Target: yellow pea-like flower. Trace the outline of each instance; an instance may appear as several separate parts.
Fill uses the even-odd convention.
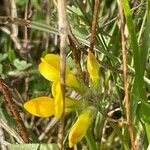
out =
[[[87,62],[87,69],[91,80],[93,84],[97,84],[98,83],[100,79],[99,72],[100,67],[93,54],[91,51],[88,51]]]
[[[33,115],[40,117],[49,117],[53,115],[54,115],[58,118],[62,117],[61,116],[61,113],[63,108],[61,108],[61,106],[62,105],[56,104],[55,99],[54,99],[50,97],[44,96],[40,96],[42,97],[39,97],[29,100],[28,101],[23,104],[25,105],[23,105],[26,110]],[[65,112],[70,112],[74,106],[79,102],[77,101],[69,98],[65,98]],[[61,103],[61,98],[60,100]],[[57,102],[58,103],[60,101]],[[57,110],[57,114],[56,112]]]
[[[82,139],[85,135],[91,123],[92,119],[92,111],[87,109],[87,111],[85,111],[81,114],[79,116],[77,120],[74,125],[73,125],[69,134],[69,145],[70,149],[72,147],[77,143],[82,140]]]
[[[59,79],[60,77],[60,57],[61,56],[52,54],[48,54],[43,58],[41,58],[41,62],[42,61],[39,65],[39,69],[38,67],[40,73],[48,80],[53,82],[54,81]],[[68,74],[70,70],[69,66],[67,64],[66,69],[66,74]]]
[[[48,80],[53,82],[57,80],[60,80],[60,56],[52,54],[48,54],[43,58],[41,58],[42,62],[40,63],[38,68],[40,73]],[[66,66],[66,85],[69,87],[76,89],[80,92],[83,92],[83,88],[79,81],[77,79],[70,71],[70,68],[67,64]]]
[[[40,117],[49,117],[53,115],[54,115],[54,99],[53,99],[49,97],[43,96],[44,97],[39,97],[32,99],[28,101],[24,104],[24,108],[29,112],[34,115]]]

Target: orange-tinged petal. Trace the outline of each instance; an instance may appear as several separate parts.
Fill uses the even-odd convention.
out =
[[[92,119],[91,120],[92,112],[90,111],[86,111],[84,112],[80,115],[79,116],[77,120],[74,125],[73,125],[69,134],[69,145],[70,149],[72,147],[77,143],[82,140],[82,139],[85,135],[91,123]]]
[[[39,97],[32,99],[28,101],[24,104],[24,108],[30,113],[36,116],[41,117],[49,117],[53,115],[54,115],[55,110],[54,109],[54,99],[53,99],[49,97],[43,96],[44,97]]]
[[[42,62],[39,65],[39,70],[42,75],[48,80],[53,82],[54,81],[60,79],[60,56],[52,54],[48,54],[43,58],[41,58]],[[68,74],[70,70],[69,66],[67,64],[66,69],[66,74]]]
[[[99,71],[100,67],[93,54],[91,51],[88,51],[87,62],[87,69],[89,73],[90,78],[94,84],[99,82],[100,78],[99,75]]]

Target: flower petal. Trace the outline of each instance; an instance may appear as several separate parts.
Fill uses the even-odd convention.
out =
[[[29,112],[34,115],[40,117],[49,117],[53,115],[54,115],[54,100],[52,98],[48,97],[39,97],[32,99],[28,101],[24,104],[24,108]]]
[[[40,63],[38,68],[40,73],[43,75],[41,76],[44,76],[47,80],[52,81],[56,80],[56,79],[60,78],[60,73],[58,69],[51,65],[44,59],[43,58],[41,63]]]
[[[91,51],[88,51],[87,62],[87,69],[89,73],[90,78],[94,84],[97,84],[98,83],[100,79],[99,75],[99,71],[100,67],[93,54]]]
[[[39,70],[42,75],[48,80],[53,82],[54,81],[60,79],[60,56],[52,54],[48,54],[43,58],[41,58],[42,62],[39,65]],[[70,70],[69,66],[67,64],[66,69],[66,74],[68,74]]]
[[[55,101],[55,115],[57,118],[61,118],[63,111],[63,97],[62,92],[61,85],[58,79],[57,81],[53,82],[52,89],[54,96],[53,94]]]
[[[84,112],[80,115],[79,116],[77,120],[74,125],[73,125],[69,134],[69,145],[70,149],[72,147],[84,137],[91,123],[92,119],[91,120],[92,112],[88,110]]]
[[[65,101],[65,112],[70,112],[72,110],[73,106],[77,105],[78,101],[70,98],[67,98],[66,96]],[[59,92],[58,88],[59,88],[57,83],[55,81],[52,85],[52,94],[55,98],[55,102],[57,100],[56,96],[57,98],[57,92]],[[58,100],[58,102],[59,104],[62,98],[61,97],[61,96],[60,96]],[[59,82],[58,80],[57,82]]]

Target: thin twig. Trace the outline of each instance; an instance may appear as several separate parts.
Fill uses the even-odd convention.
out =
[[[60,66],[60,80],[62,92],[63,98],[63,110],[62,117],[60,121],[60,125],[58,137],[58,146],[60,150],[63,150],[63,139],[64,131],[65,115],[65,87],[66,71],[66,53],[67,37],[69,32],[68,19],[67,21],[66,7],[65,0],[59,0],[57,1],[58,17],[59,20],[58,21],[60,37],[60,63],[61,61]]]
[[[5,136],[4,131],[1,126],[0,124],[0,141],[5,141]],[[7,150],[7,149],[6,145],[1,142],[1,150]]]
[[[17,10],[15,2],[15,0],[9,0],[10,8],[10,14],[12,18],[17,18],[18,17],[17,14]],[[11,24],[12,37],[13,36],[17,38],[18,34],[18,26],[14,24]]]
[[[17,49],[20,50],[22,49],[22,46],[18,38],[18,25],[14,24],[9,25],[11,26],[11,32],[10,36],[15,44]],[[11,16],[13,18],[17,18],[18,17],[17,13],[17,9],[15,0],[9,0],[10,17]]]
[[[28,30],[27,26],[24,26],[24,43],[23,48],[24,46],[22,53],[27,53],[28,47]],[[27,0],[26,3],[25,11],[24,18],[25,20],[29,20],[29,19],[31,16],[31,0]]]
[[[53,118],[49,123],[45,129],[44,132],[42,132],[40,136],[38,138],[41,142],[45,136],[49,131],[58,121],[58,119],[57,118]]]
[[[84,80],[84,78],[81,66],[80,59],[81,55],[81,51],[77,49],[76,45],[70,36],[68,36],[69,38],[70,46],[73,56],[74,59],[77,67],[78,75],[81,80]]]
[[[94,44],[95,46],[96,34],[96,29],[97,19],[99,8],[99,0],[95,0],[94,7],[93,19],[92,24],[92,28],[90,40],[90,49],[88,49],[92,52],[93,52]]]
[[[27,143],[29,142],[29,137],[26,127],[25,128],[24,123],[18,111],[17,112],[17,108],[12,98],[10,91],[2,79],[0,79],[0,91],[1,91],[3,95],[7,105],[9,108],[9,109],[13,116],[16,121],[18,127],[18,131],[22,137],[22,138],[26,144]]]
[[[125,35],[124,30],[125,32],[125,26],[123,12],[122,5],[121,5],[119,0],[117,0],[118,4],[120,18],[121,22],[121,27],[120,25],[121,30],[122,44],[123,61],[123,70],[124,82],[125,98],[124,96],[125,104],[126,116],[129,133],[131,142],[132,149],[135,150],[137,149],[135,143],[135,138],[134,129],[132,123],[131,112],[130,107],[129,94],[128,87],[128,83],[127,68],[128,70],[127,65],[127,61],[126,42]]]
[[[12,136],[14,137],[17,142],[21,144],[24,143],[24,142],[20,135],[12,128],[0,118],[0,126]]]

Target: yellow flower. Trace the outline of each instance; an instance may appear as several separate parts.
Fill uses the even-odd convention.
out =
[[[24,105],[23,105],[26,110],[33,115],[40,117],[49,117],[56,114],[55,105],[55,100],[53,98],[45,96],[40,96],[42,97],[38,97],[30,100],[24,103]],[[65,98],[65,112],[68,112],[72,110],[72,106],[73,108],[77,103],[78,102],[74,100],[69,98]],[[60,118],[57,116],[56,116],[56,117]]]
[[[53,99],[49,97],[43,96],[44,97],[40,97],[32,99],[28,101],[24,104],[24,108],[29,112],[34,115],[40,117],[48,117],[54,115],[54,99]]]
[[[74,125],[73,125],[69,134],[69,145],[70,149],[72,147],[77,143],[82,140],[82,139],[85,135],[91,123],[92,119],[92,111],[90,110],[86,110],[88,111],[85,111],[81,114],[79,116],[77,120]]]
[[[53,115],[54,115],[58,118],[61,118],[63,110],[63,100],[61,86],[59,81],[54,81],[52,87],[52,93],[54,97],[54,98],[49,97],[45,96],[35,98],[28,101],[24,104],[24,108],[29,112],[34,115],[40,117],[49,117]],[[79,102],[70,98],[65,98],[65,111],[67,112],[71,110],[73,106],[74,106]]]
[[[99,71],[100,67],[94,56],[91,51],[88,51],[87,62],[87,69],[89,73],[90,78],[93,84],[97,84],[98,83],[100,79],[99,75]]]
[[[60,77],[60,57],[61,56],[52,54],[48,54],[43,58],[41,58],[42,61],[39,65],[39,70],[42,75],[48,80],[53,82],[54,81],[59,79]],[[68,74],[70,70],[69,66],[66,66],[66,74]]]
[[[42,75],[48,80],[53,82],[60,79],[60,56],[52,54],[48,54],[43,58],[41,58],[42,62],[39,65],[39,70]],[[77,79],[70,71],[70,68],[67,64],[66,66],[66,85],[72,88],[76,89],[80,92],[83,92],[83,88],[79,81]]]

